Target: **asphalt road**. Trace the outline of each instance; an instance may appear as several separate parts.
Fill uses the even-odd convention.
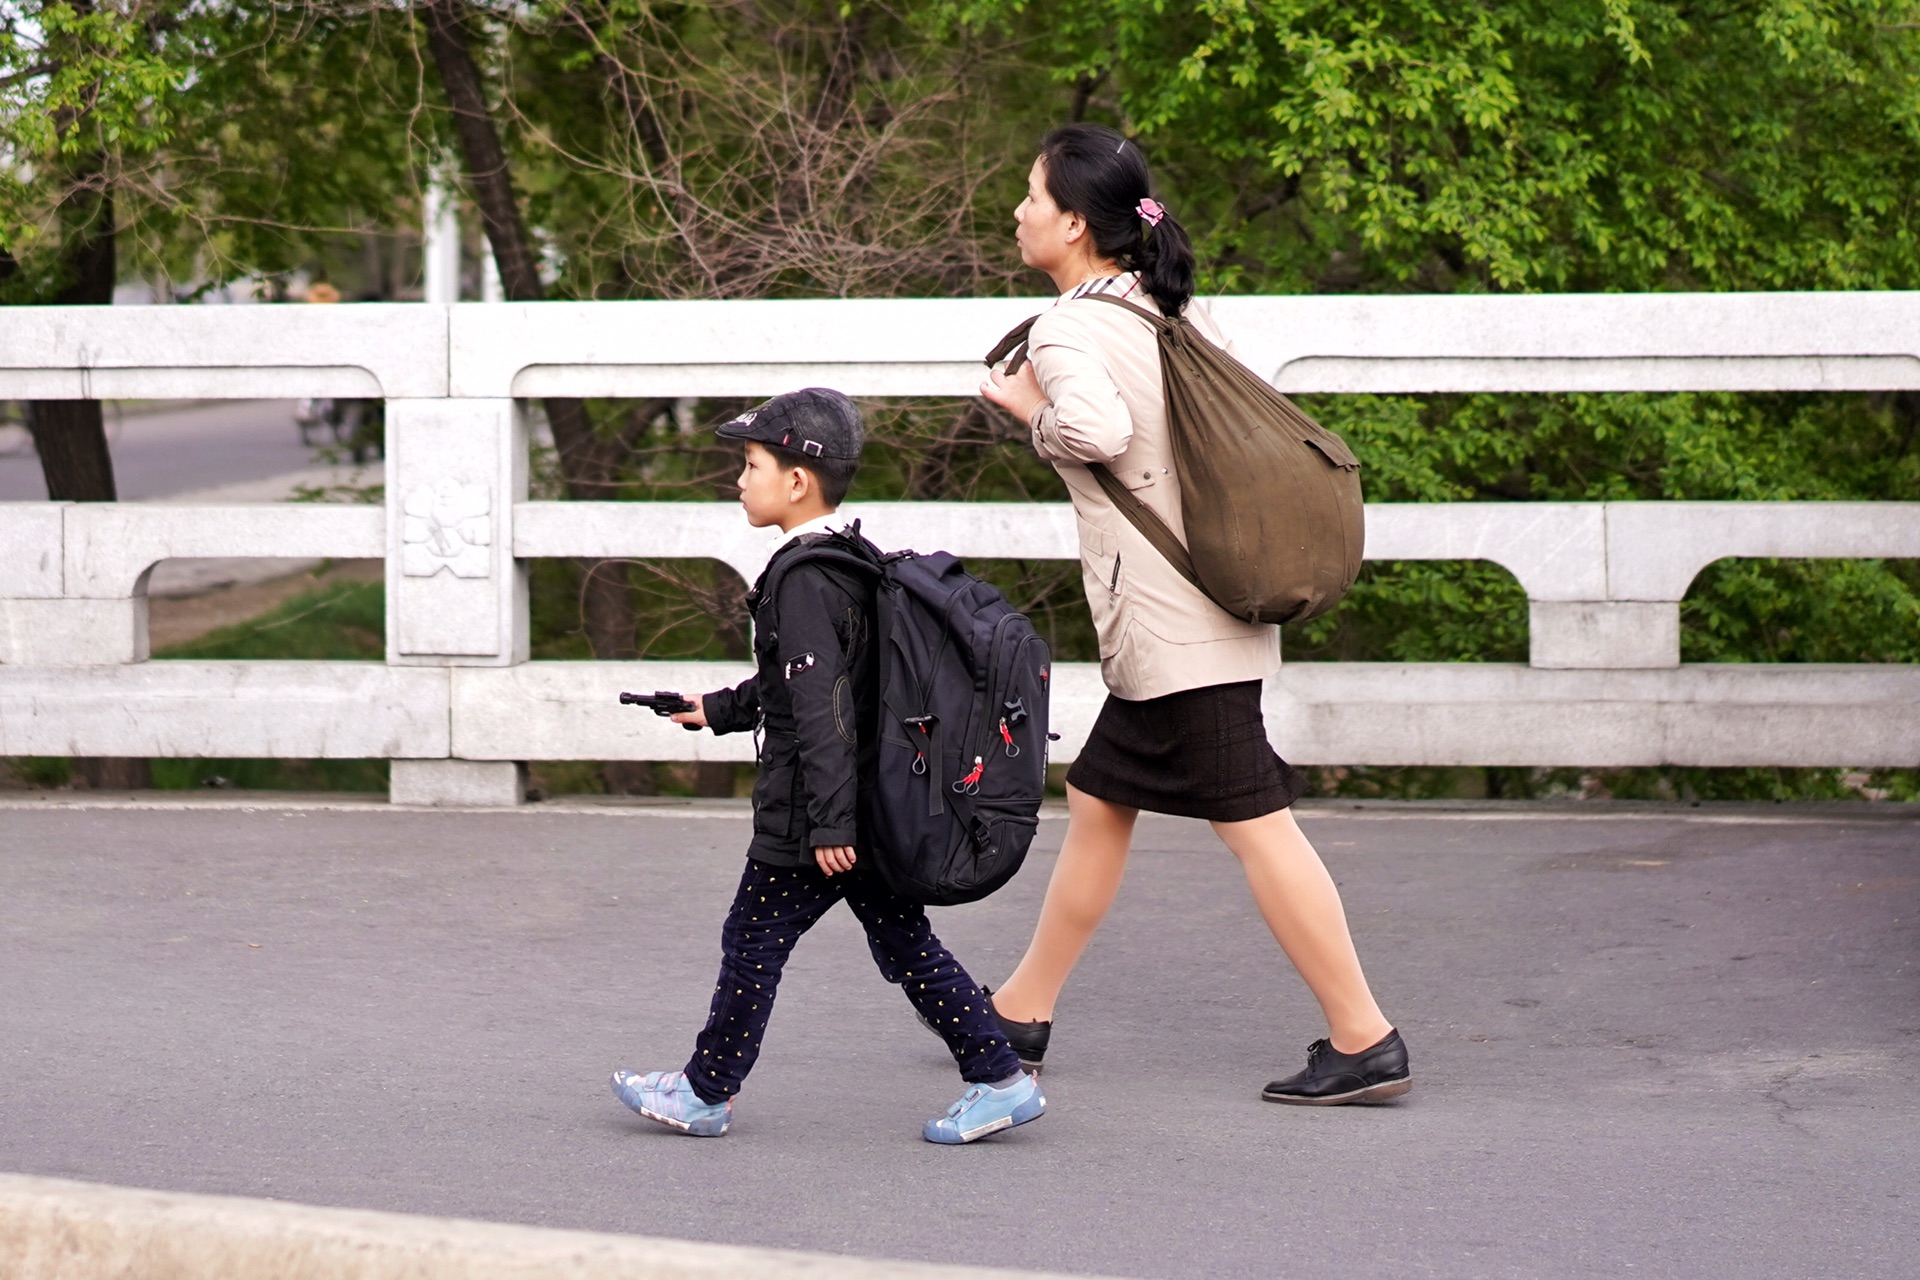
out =
[[[763,1057],[724,1140],[695,1141],[646,1124],[608,1095],[612,1067],[677,1068],[703,1015],[747,824],[738,815],[682,818],[615,813],[0,811],[0,1169],[145,1186],[895,1257],[1144,1276],[1909,1276],[1919,1231],[1920,817],[1861,805],[1823,810],[1312,810],[1302,819],[1340,880],[1370,975],[1412,1047],[1417,1086],[1405,1103],[1380,1109],[1291,1109],[1260,1102],[1259,1085],[1300,1063],[1316,1012],[1252,911],[1233,864],[1198,823],[1147,819],[1125,891],[1060,1006],[1042,1121],[967,1149],[925,1145],[918,1127],[959,1091],[941,1050],[877,976],[848,914],[832,914],[798,950]],[[937,914],[936,927],[981,979],[1001,979],[1022,950],[1062,827],[1048,821],[1034,865],[993,900]]]
[[[314,450],[302,444],[293,415],[294,401],[200,402],[162,409],[108,404],[106,426],[119,498],[129,501],[154,499],[289,474],[314,466]],[[0,425],[0,501],[39,501],[47,496],[41,464],[23,427]]]

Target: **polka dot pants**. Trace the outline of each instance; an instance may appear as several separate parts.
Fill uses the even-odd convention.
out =
[[[758,1056],[784,965],[796,942],[843,897],[864,928],[875,960],[884,979],[902,986],[913,1005],[940,1032],[967,1083],[992,1082],[1014,1076],[1020,1067],[981,989],[934,935],[923,907],[894,896],[878,877],[857,872],[827,877],[814,866],[780,867],[749,860],[722,932],[723,958],[709,1017],[685,1070],[696,1094],[711,1104],[737,1094]]]

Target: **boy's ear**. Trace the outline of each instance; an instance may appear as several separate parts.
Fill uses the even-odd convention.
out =
[[[798,503],[803,501],[815,490],[815,478],[805,467],[792,467],[789,476],[789,503]]]

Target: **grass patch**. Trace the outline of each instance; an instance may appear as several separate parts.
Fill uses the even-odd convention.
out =
[[[56,789],[70,785],[72,776],[71,761],[64,757],[0,757],[0,789]]]
[[[218,629],[193,640],[154,651],[156,660],[333,660],[384,661],[385,653],[384,584],[377,582],[341,582],[291,598],[258,618]]]
[[[389,784],[389,763],[383,759],[263,759],[155,758],[150,762],[154,789],[181,791],[205,788],[258,790],[386,792]]]

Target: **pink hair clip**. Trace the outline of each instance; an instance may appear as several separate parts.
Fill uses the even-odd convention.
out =
[[[1153,227],[1157,227],[1165,216],[1166,212],[1165,208],[1152,198],[1143,198],[1136,207],[1136,213]]]

